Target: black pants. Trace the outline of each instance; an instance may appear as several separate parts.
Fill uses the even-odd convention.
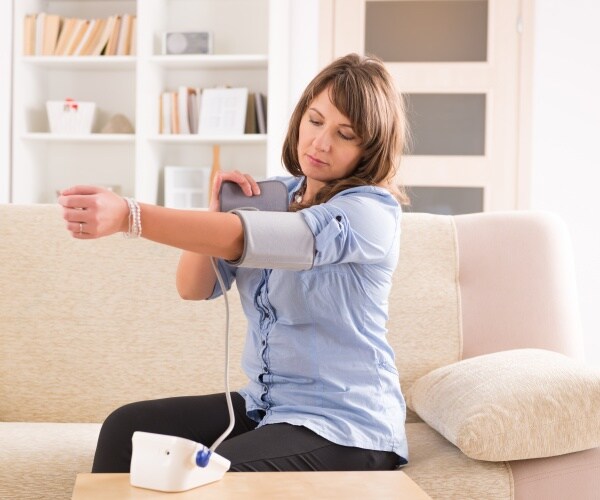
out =
[[[236,419],[234,429],[227,439],[215,451],[231,461],[231,471],[283,471],[388,470],[395,469],[404,460],[391,452],[374,451],[334,444],[304,427],[287,424],[270,424],[256,429],[257,423],[246,416],[244,399],[237,393],[231,393]],[[180,397],[133,403],[119,408],[108,417],[102,427],[94,460],[92,472],[129,472],[132,450],[132,436],[135,431],[141,431],[178,436],[211,446],[227,427],[229,422],[226,400],[224,393],[204,396]]]

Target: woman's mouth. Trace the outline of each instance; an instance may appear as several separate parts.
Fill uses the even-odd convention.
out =
[[[322,166],[327,165],[327,163],[323,161],[322,161],[315,157],[311,155],[308,154],[306,155],[310,163],[316,166]]]

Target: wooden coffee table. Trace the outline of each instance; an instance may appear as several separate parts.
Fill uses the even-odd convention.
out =
[[[367,472],[237,472],[227,473],[222,480],[180,493],[164,493],[132,487],[129,483],[129,474],[96,474],[86,473],[78,474],[73,493],[72,500],[141,499],[152,499],[160,497],[171,499],[215,499],[222,500],[242,498],[246,500],[283,499],[287,500],[313,498],[324,499],[390,499],[404,498],[412,500],[432,499],[402,471],[374,471]]]

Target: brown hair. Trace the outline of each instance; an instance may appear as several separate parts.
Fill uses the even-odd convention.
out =
[[[335,60],[321,71],[309,84],[303,93],[292,114],[283,147],[282,158],[285,167],[293,176],[302,176],[298,153],[299,130],[302,117],[316,96],[327,88],[330,99],[337,109],[349,119],[354,131],[360,139],[363,153],[355,169],[348,177],[330,182],[320,189],[311,204],[317,204],[325,202],[341,191],[353,187],[369,185],[378,185],[386,188],[402,203],[408,203],[408,198],[403,187],[396,185],[395,179],[401,155],[406,145],[408,133],[403,99],[395,87],[391,76],[380,59],[373,56],[362,57],[356,54],[350,54]],[[306,206],[292,202],[291,210],[297,210]]]

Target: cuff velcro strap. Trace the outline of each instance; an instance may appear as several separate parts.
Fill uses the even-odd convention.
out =
[[[313,264],[315,248],[314,236],[300,213],[293,212],[250,211],[234,210],[233,213],[240,217],[244,232],[244,250],[242,255],[237,261],[230,261],[231,264],[241,267],[269,269],[304,270],[312,269]]]

